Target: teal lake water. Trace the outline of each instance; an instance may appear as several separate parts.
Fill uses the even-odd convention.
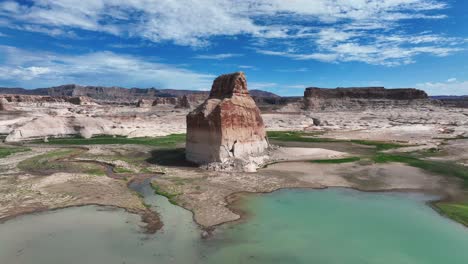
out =
[[[139,217],[120,210],[106,210],[93,206],[66,209],[33,215],[22,216],[0,225],[0,264],[46,264],[65,263],[70,264],[97,263],[101,264],[190,263],[262,263],[377,264],[468,264],[468,229],[439,215],[425,204],[431,197],[419,194],[387,193],[366,193],[345,189],[309,190],[283,190],[269,194],[251,196],[243,203],[250,216],[248,220],[238,224],[231,224],[221,227],[210,240],[202,240],[197,226],[193,223],[191,213],[181,208],[169,204],[165,198],[153,195],[151,189],[145,186],[140,191],[145,194],[145,201],[159,211],[165,224],[164,229],[154,235],[141,234]]]

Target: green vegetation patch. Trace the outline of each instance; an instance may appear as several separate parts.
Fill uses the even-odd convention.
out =
[[[35,143],[49,144],[60,145],[94,145],[117,144],[130,144],[143,145],[163,147],[169,147],[176,146],[177,144],[185,142],[186,136],[185,134],[172,134],[167,136],[157,137],[149,137],[129,138],[121,136],[113,136],[105,135],[93,137],[88,139],[80,137],[62,138],[51,138],[46,142],[36,141]]]
[[[155,183],[151,182],[151,186],[155,192],[155,194],[157,194],[166,197],[170,203],[174,205],[178,205],[175,199],[179,194],[170,193],[163,190],[158,186]]]
[[[404,145],[396,143],[388,142],[375,141],[363,140],[349,140],[349,142],[361,145],[372,146],[374,146],[377,150],[381,151],[382,150],[387,150],[397,148],[406,147],[409,145]]]
[[[315,163],[332,164],[346,163],[355,162],[361,160],[361,158],[359,157],[346,157],[348,158],[334,159],[328,159],[316,160],[312,160],[309,162]]]
[[[123,167],[116,167],[112,170],[116,173],[134,173],[134,171]]]
[[[62,161],[61,160],[80,153],[83,150],[79,149],[59,149],[61,150],[56,150],[21,161],[18,165],[18,168],[24,171],[35,174],[49,174],[57,172],[68,172],[83,173],[100,176],[105,175],[105,171],[103,167],[93,163],[80,162]]]
[[[80,167],[81,170],[82,168],[83,173],[98,176],[106,176],[106,173],[104,169],[100,166],[95,164],[89,163],[82,163]]]
[[[57,150],[51,151],[45,154],[39,155],[22,161],[18,164],[18,168],[25,171],[52,170],[64,168],[62,167],[65,165],[54,162],[61,158],[64,158],[73,154],[76,153],[76,150],[68,149],[63,150]]]
[[[322,134],[322,132],[312,132],[290,131],[268,131],[267,134],[269,139],[281,141],[302,142],[318,143],[337,142],[347,142],[362,145],[375,147],[375,149],[379,151],[384,150],[403,147],[408,146],[400,144],[389,142],[374,141],[364,140],[343,140],[328,138],[322,138],[317,136]]]
[[[290,131],[267,131],[267,135],[269,139],[271,139],[281,141],[307,142],[341,142],[340,140],[328,138],[320,138],[316,136],[323,134],[322,132],[312,132]]]
[[[3,158],[13,154],[21,152],[29,151],[32,149],[21,147],[0,147],[0,158]]]
[[[441,213],[454,220],[466,226],[468,226],[468,205],[466,204],[447,203],[443,202],[439,202],[434,204],[435,207],[440,210]]]
[[[372,157],[372,160],[377,163],[396,162],[404,163],[410,166],[420,168],[433,173],[450,176],[454,176],[464,180],[467,185],[468,183],[468,169],[464,166],[451,162],[447,162],[428,160],[421,159],[407,155],[401,154],[378,153]]]

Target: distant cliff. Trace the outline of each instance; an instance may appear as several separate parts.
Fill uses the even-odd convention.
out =
[[[445,106],[449,107],[468,108],[468,96],[431,96],[431,99],[438,100]]]
[[[419,106],[432,103],[428,96],[424,91],[412,88],[387,89],[383,87],[362,87],[340,88],[331,89],[311,87],[305,89],[304,96],[304,107],[309,110],[319,110],[352,109],[381,108],[402,107]]]
[[[111,101],[136,101],[140,99],[155,99],[159,97],[180,97],[191,95],[197,95],[197,97],[208,97],[209,91],[182,90],[172,89],[140,88],[105,87],[103,86],[82,86],[74,84],[68,84],[59,86],[47,88],[28,89],[20,88],[10,88],[0,87],[0,94],[11,94],[34,95],[38,95],[56,97],[64,97],[62,96],[75,97],[86,96],[96,100]],[[253,90],[249,93],[254,97],[266,97],[279,98],[279,96],[269,92],[258,90]]]

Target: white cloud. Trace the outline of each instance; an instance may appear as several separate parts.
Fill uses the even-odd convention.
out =
[[[291,58],[297,60],[312,60],[310,59],[317,60],[327,62],[331,62],[336,60],[338,55],[329,53],[329,54],[322,53],[302,54],[292,53],[280,51],[276,51],[257,49],[256,51],[261,54],[268,55],[281,56]]]
[[[243,56],[243,54],[242,54],[225,53],[221,54],[210,54],[198,55],[193,58],[200,59],[208,59],[217,60],[221,60],[229,58],[238,57]]]
[[[243,69],[258,70],[258,68],[254,66],[248,65],[238,65],[238,68]]]
[[[299,89],[304,90],[307,86],[302,84],[298,84],[296,85],[289,85],[285,86],[285,88],[294,89]]]
[[[34,87],[57,85],[67,83],[75,83],[89,85],[110,85],[130,87],[139,86],[182,89],[203,89],[210,87],[212,80],[215,76],[195,72],[171,65],[153,61],[148,61],[140,57],[115,53],[107,51],[82,54],[78,55],[67,55],[43,52],[29,51],[7,46],[0,46],[0,56],[3,60],[0,66],[0,82],[14,84],[19,86]]]
[[[455,78],[451,78],[444,82],[431,82],[421,83],[416,85],[417,88],[425,90],[428,94],[433,95],[468,95],[468,81],[459,81]]]
[[[306,72],[310,71],[310,69],[305,67],[300,67],[302,68],[285,69],[278,69],[275,71],[282,72]]]
[[[315,41],[320,52],[308,53],[299,53],[297,48],[291,51],[276,51],[257,48],[256,51],[261,54],[287,57],[296,60],[315,60],[327,62],[348,62],[352,61],[363,62],[370,64],[392,66],[413,63],[416,56],[424,54],[440,57],[448,56],[462,50],[462,49],[454,44],[454,42],[461,43],[466,42],[463,40],[457,40],[453,38],[445,38],[441,36],[427,35],[411,36],[407,37],[401,36],[396,36],[386,37],[382,34],[360,32],[359,34],[354,34],[338,33],[334,36],[330,32],[337,32],[334,30],[329,31],[327,28],[326,33],[319,32]],[[367,38],[366,44],[360,42],[360,38]],[[408,45],[408,43],[414,44],[416,45]]]
[[[278,84],[273,82],[249,82],[248,87],[249,85],[249,90],[255,90],[253,89],[259,90],[263,90],[271,88],[274,88],[278,86]]]
[[[264,54],[289,57],[298,60],[317,60],[327,62],[356,61],[374,64],[395,65],[411,63],[418,54],[426,54],[440,56],[447,56],[460,50],[459,44],[462,40],[428,32],[406,34],[407,25],[402,25],[403,21],[419,19],[444,19],[446,15],[439,13],[447,7],[444,0],[249,0],[80,0],[79,4],[72,0],[35,0],[30,4],[22,4],[12,1],[0,2],[0,16],[8,19],[3,23],[19,30],[40,32],[54,36],[73,37],[76,29],[107,33],[124,38],[135,37],[154,42],[167,42],[199,48],[211,44],[213,37],[247,35],[258,42],[278,48],[274,50],[267,48],[258,49]],[[207,59],[224,59],[223,54],[198,56]]]

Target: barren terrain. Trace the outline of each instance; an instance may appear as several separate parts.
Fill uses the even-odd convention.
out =
[[[147,209],[138,195],[128,187],[129,182],[150,178],[157,193],[167,196],[172,202],[193,212],[195,221],[201,226],[209,229],[217,225],[239,219],[239,213],[229,207],[239,192],[269,192],[283,188],[309,188],[348,187],[367,191],[410,190],[437,194],[448,204],[468,204],[468,196],[464,183],[467,179],[468,109],[431,106],[420,108],[398,108],[379,111],[341,112],[278,112],[262,113],[267,130],[284,132],[269,132],[269,142],[272,146],[270,164],[256,173],[238,173],[216,172],[200,169],[184,161],[184,135],[172,135],[176,133],[184,133],[186,109],[176,109],[165,106],[138,108],[134,106],[100,106],[54,105],[42,106],[17,106],[15,111],[1,112],[0,127],[8,142],[0,145],[0,150],[7,154],[0,158],[0,219],[5,220],[17,215],[42,210],[92,204],[117,206],[142,215],[153,232],[158,228],[157,213]],[[445,171],[439,166],[448,166],[456,171]],[[297,135],[285,131],[303,131]],[[72,138],[79,134],[84,138]],[[67,139],[53,139],[72,136]]]

